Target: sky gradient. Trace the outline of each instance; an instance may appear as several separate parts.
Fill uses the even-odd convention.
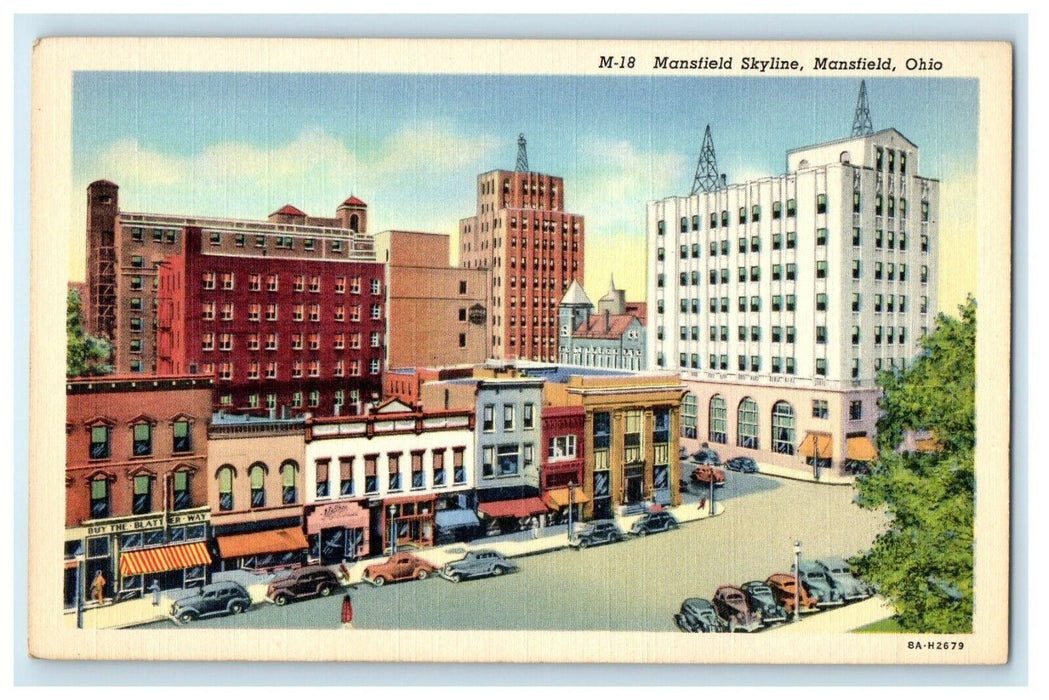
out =
[[[515,167],[517,134],[526,133],[530,169],[565,178],[565,209],[587,217],[585,290],[595,299],[605,291],[611,273],[630,299],[644,298],[644,214],[646,201],[689,192],[705,124],[711,125],[720,169],[732,183],[784,172],[787,150],[849,135],[859,82],[856,78],[750,78],[198,73],[76,73],[73,100],[73,186],[80,194],[97,178],[117,182],[123,211],[261,219],[288,202],[315,216],[334,216],[335,207],[352,193],[369,203],[369,231],[397,228],[453,234],[453,248],[459,220],[475,212],[475,176],[490,169]],[[941,309],[953,310],[975,286],[975,241],[978,87],[974,79],[867,79],[874,129],[895,127],[920,147],[922,175],[941,180]],[[84,230],[71,233],[71,278],[83,279]],[[85,221],[85,201],[80,197],[76,221]]]

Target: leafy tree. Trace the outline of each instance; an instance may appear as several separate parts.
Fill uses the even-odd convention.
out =
[[[108,339],[89,335],[83,327],[82,304],[79,293],[75,290],[69,290],[67,297],[67,376],[71,377],[100,375],[112,373],[114,368],[109,363],[112,349],[112,345]]]
[[[898,623],[903,630],[937,633],[970,633],[972,625],[975,409],[975,352],[976,302],[970,295],[956,317],[939,314],[936,329],[921,341],[923,352],[910,367],[902,371],[884,373],[878,378],[884,393],[879,402],[882,412],[878,425],[879,458],[868,475],[857,480],[857,503],[867,509],[885,508],[890,519],[889,529],[877,537],[870,551],[854,563],[857,571],[878,587],[895,605]],[[909,452],[899,449],[908,431],[930,430],[937,444],[932,451]]]

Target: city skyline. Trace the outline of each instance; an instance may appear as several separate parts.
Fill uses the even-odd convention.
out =
[[[599,297],[612,274],[631,300],[644,299],[644,266],[626,263],[645,255],[644,214],[646,201],[689,192],[704,125],[711,123],[720,168],[732,183],[783,173],[787,150],[848,136],[859,79],[689,78],[384,75],[81,73],[73,83],[73,186],[79,192],[101,177],[120,185],[122,210],[261,219],[288,202],[315,216],[328,216],[351,193],[369,203],[370,230],[403,229],[449,233],[456,251],[458,222],[474,205],[476,174],[513,165],[518,132],[526,134],[531,170],[565,178],[565,209],[587,216],[586,291]],[[867,80],[875,130],[894,126],[922,148],[922,174],[942,181],[941,309],[950,311],[975,289],[975,177],[977,130],[976,80],[904,78]],[[71,234],[70,276],[83,277],[83,229]],[[83,200],[75,203],[78,221],[83,221]]]

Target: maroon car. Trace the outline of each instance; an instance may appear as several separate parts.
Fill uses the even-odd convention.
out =
[[[437,568],[433,564],[410,553],[396,553],[385,562],[367,566],[363,573],[363,579],[376,586],[381,586],[388,582],[416,579],[423,580],[431,574],[436,572]]]
[[[756,611],[752,610],[743,591],[734,586],[724,585],[717,589],[712,601],[720,617],[726,621],[730,631],[742,631],[751,632],[761,627],[762,623],[760,616]]]
[[[709,465],[700,465],[694,469],[691,475],[692,482],[697,483],[704,483],[708,484],[712,481],[716,487],[724,486],[726,478],[724,471]]]

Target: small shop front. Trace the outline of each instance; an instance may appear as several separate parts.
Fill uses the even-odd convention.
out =
[[[223,570],[242,569],[252,571],[266,571],[294,567],[303,564],[306,554],[308,544],[300,525],[273,529],[258,530],[233,534],[217,534],[216,539]]]
[[[479,504],[478,509],[486,517],[488,534],[502,534],[525,530],[541,524],[537,517],[548,513],[548,508],[541,497],[535,496],[527,496],[520,498],[509,500],[488,501]]]
[[[843,470],[843,474],[861,474],[869,471],[871,463],[877,460],[878,452],[870,437],[865,433],[849,433],[846,437],[846,460]]]
[[[389,549],[392,541],[390,533],[396,533],[396,547],[420,548],[433,546],[435,542],[435,528],[436,496],[432,494],[387,499],[383,502],[382,515],[383,550]]]
[[[583,511],[583,505],[591,501],[582,488],[575,487],[570,490],[569,488],[548,490],[543,494],[542,499],[551,512],[548,516],[548,524],[554,525],[568,522],[568,511],[571,506],[573,521],[579,522]]]
[[[310,562],[328,565],[356,561],[368,553],[369,510],[356,501],[345,501],[320,504],[308,507],[306,511],[306,526],[309,548],[308,558]]]

